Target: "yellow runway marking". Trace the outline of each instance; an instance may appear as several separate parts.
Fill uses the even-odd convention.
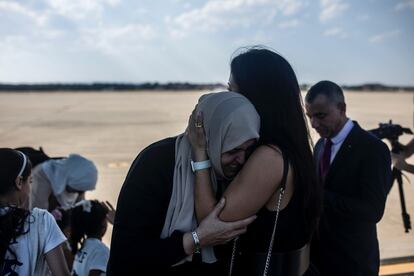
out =
[[[382,265],[380,268],[380,270],[379,275],[383,276],[388,275],[414,275],[414,262],[410,262],[408,263],[392,264],[386,265]]]

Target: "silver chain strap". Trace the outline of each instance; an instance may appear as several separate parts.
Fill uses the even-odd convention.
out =
[[[273,247],[276,229],[278,219],[280,211],[280,208],[282,200],[283,195],[285,190],[282,188],[281,187],[277,207],[275,221],[272,234],[268,252],[266,260],[265,268],[264,269],[263,276],[266,276],[267,274],[270,262],[270,259]]]
[[[233,241],[233,246],[231,259],[230,263],[229,276],[233,276],[232,275],[234,264],[235,258],[237,246],[237,242],[239,237],[236,237]]]
[[[273,247],[276,229],[278,218],[279,216],[282,199],[285,191],[284,188],[281,187],[277,205],[275,221],[271,238],[269,248],[267,255],[263,276],[267,276],[267,274],[270,262],[270,259]],[[232,276],[232,274],[234,266],[235,259],[237,246],[237,242],[239,237],[236,237],[233,242],[233,246],[231,259],[230,263],[229,276]]]

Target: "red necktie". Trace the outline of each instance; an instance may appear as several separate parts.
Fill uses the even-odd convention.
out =
[[[333,144],[331,140],[330,139],[326,139],[323,151],[322,156],[320,160],[320,173],[323,180],[325,180],[326,175],[329,169],[330,163],[331,152],[332,144]]]

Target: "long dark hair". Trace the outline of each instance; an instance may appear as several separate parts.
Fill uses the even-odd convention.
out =
[[[104,206],[97,200],[90,200],[90,210],[84,210],[84,206],[82,205],[75,207],[71,210],[71,236],[70,241],[72,250],[72,254],[76,254],[79,249],[81,248],[84,241],[87,237],[94,236],[99,236],[103,235],[102,228],[105,222],[108,209]]]
[[[316,228],[321,209],[321,188],[317,180],[315,167],[312,155],[312,144],[303,110],[303,103],[300,92],[300,88],[295,74],[290,64],[281,56],[272,50],[259,46],[241,49],[237,55],[232,58],[231,65],[231,75],[238,88],[238,92],[247,97],[255,107],[261,119],[260,137],[259,144],[273,144],[278,146],[288,157],[294,169],[294,178],[295,188],[301,189],[304,195],[303,203],[309,234],[310,236]]]
[[[28,232],[30,230],[25,228],[25,223],[26,219],[30,213],[29,211],[15,206],[4,206],[0,206],[0,274],[2,271],[7,250],[8,251],[17,258],[16,254],[8,247],[11,241]],[[24,158],[21,152],[7,148],[0,148],[0,195],[5,195],[15,189],[16,179],[24,163]],[[27,157],[27,162],[21,174],[23,181],[27,180],[31,173],[31,164]]]

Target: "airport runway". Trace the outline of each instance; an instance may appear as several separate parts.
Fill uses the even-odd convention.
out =
[[[42,146],[49,156],[65,156],[71,153],[79,153],[95,161],[99,171],[98,185],[96,190],[88,194],[87,197],[111,201],[115,206],[118,194],[129,167],[138,152],[151,143],[164,137],[176,135],[184,131],[190,113],[202,92],[116,92],[68,93],[58,92],[54,93],[0,93],[0,146],[5,147],[31,146],[36,147]],[[367,129],[377,128],[379,122],[385,122],[392,118],[394,122],[413,129],[413,93],[387,93],[347,92],[348,114],[353,120],[358,120],[361,126]],[[402,224],[400,205],[397,187],[394,185],[389,195],[384,216],[377,228],[380,242],[381,258],[385,259],[406,256],[414,256],[414,232],[405,233]],[[408,179],[403,179],[408,213],[414,218],[414,175],[407,175]],[[111,229],[110,226],[104,241],[109,244]],[[401,137],[400,141],[407,142],[411,137],[407,135]],[[414,157],[408,161],[414,164]],[[312,130],[312,136],[316,139],[316,135]]]

